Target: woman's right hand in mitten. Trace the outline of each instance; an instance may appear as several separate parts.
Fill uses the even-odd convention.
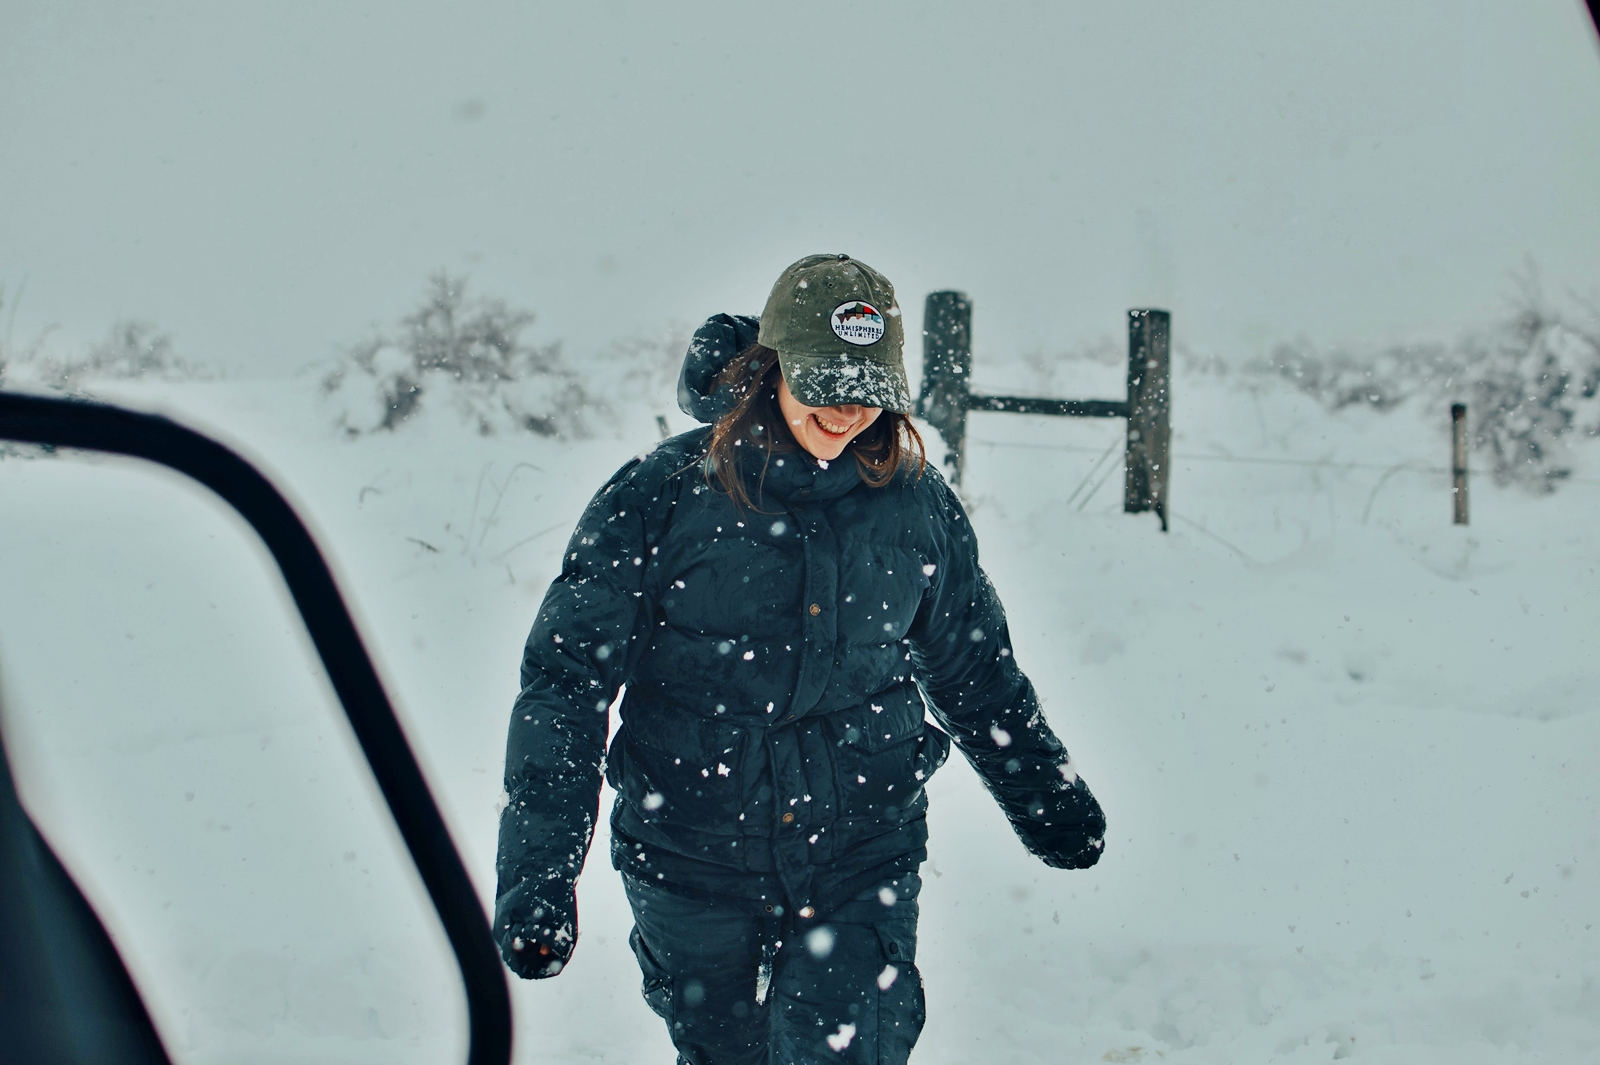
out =
[[[548,944],[515,936],[510,939],[509,949],[502,943],[502,954],[507,964],[515,974],[524,979],[540,979],[554,976],[560,973],[565,966],[567,958],[560,955]]]
[[[522,979],[542,979],[557,975],[563,970],[575,947],[577,936],[577,912],[575,895],[571,888],[557,887],[569,894],[559,905],[536,898],[526,883],[501,897],[496,906],[495,933],[505,964]]]

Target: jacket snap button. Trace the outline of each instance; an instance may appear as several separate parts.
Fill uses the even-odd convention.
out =
[[[821,611],[820,605],[813,603],[809,608],[809,612],[812,616],[816,616],[820,615]]]
[[[781,818],[782,822],[786,824],[792,823],[795,819],[793,812],[785,812]]]
[[[763,908],[765,908],[765,912],[770,913],[774,912],[774,907],[772,904],[768,904]]]

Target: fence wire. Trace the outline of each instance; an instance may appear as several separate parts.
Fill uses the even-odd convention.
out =
[[[1171,462],[1212,462],[1310,467],[1329,469],[1397,471],[1450,474],[1454,471],[1449,466],[1422,465],[1412,462],[1388,463],[1345,462],[1334,460],[1306,460],[1270,457],[1203,455],[1174,453],[1168,457]],[[969,438],[968,443],[996,447],[1004,447],[1092,454],[1101,454],[1101,449],[1087,446],[1019,443]],[[1559,484],[1580,484],[1600,487],[1600,480],[1566,477],[1559,480]],[[1470,477],[1488,472],[1469,468],[1465,473]]]

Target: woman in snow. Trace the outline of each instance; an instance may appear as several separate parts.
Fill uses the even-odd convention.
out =
[[[915,960],[919,866],[926,856],[926,782],[957,741],[1028,848],[1052,867],[1085,868],[1100,858],[1106,822],[1042,715],[1033,687],[1014,662],[1002,607],[978,563],[975,536],[954,493],[924,460],[902,363],[902,317],[887,279],[848,255],[813,255],[783,271],[760,319],[719,314],[695,333],[679,383],[680,405],[708,426],[669,440],[616,473],[586,509],[528,639],[509,733],[494,928],[508,966],[523,978],[553,977],[566,965],[578,938],[575,886],[597,818],[601,768],[618,795],[611,817],[612,852],[636,920],[631,937],[649,1005],[666,1020],[681,1063],[904,1062],[924,1023],[923,991]],[[620,730],[607,753],[608,709],[624,684]]]

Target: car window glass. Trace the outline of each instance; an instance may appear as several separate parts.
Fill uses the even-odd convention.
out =
[[[0,687],[5,741],[24,805],[108,927],[175,1062],[451,1061],[465,1055],[466,1021],[459,972],[437,918],[271,557],[239,516],[204,489],[156,466],[100,456],[34,454],[0,461]]]

